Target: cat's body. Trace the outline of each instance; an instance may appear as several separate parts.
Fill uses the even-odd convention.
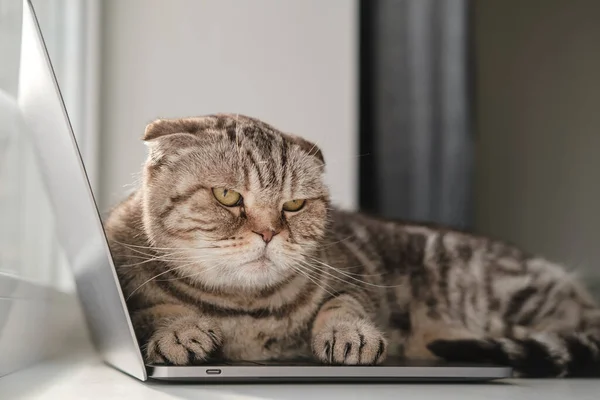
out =
[[[326,187],[321,182],[323,159],[316,146],[247,117],[222,115],[184,120],[158,121],[147,128],[145,139],[153,142],[141,188],[113,210],[107,224],[110,244],[137,335],[150,362],[197,363],[214,356],[235,360],[264,360],[272,358],[314,357],[326,363],[373,364],[392,354],[421,360],[441,356],[451,360],[488,361],[510,364],[523,374],[556,376],[581,372],[581,368],[597,365],[600,358],[600,311],[580,284],[558,266],[498,241],[446,229],[375,219],[362,214],[339,211],[330,206]],[[294,199],[307,200],[298,207],[288,202]]]

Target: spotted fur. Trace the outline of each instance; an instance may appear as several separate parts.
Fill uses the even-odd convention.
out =
[[[325,160],[317,146],[299,137],[283,133],[259,120],[239,115],[214,115],[205,117],[155,121],[147,127],[144,138],[150,149],[139,189],[111,211],[106,226],[119,277],[137,335],[148,362],[187,365],[218,358],[233,360],[258,360],[311,357],[329,364],[377,364],[390,355],[416,359],[442,358],[460,361],[491,361],[514,366],[519,374],[530,376],[563,376],[580,374],[600,365],[600,311],[584,287],[561,267],[502,242],[448,229],[374,218],[363,214],[341,211],[332,206],[323,179]],[[216,201],[211,191],[216,186],[241,192],[244,204],[227,208]],[[295,199],[308,199],[299,212],[282,212],[282,203]],[[267,230],[275,234],[267,244],[257,233]]]

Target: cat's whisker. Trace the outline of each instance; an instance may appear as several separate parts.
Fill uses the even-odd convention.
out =
[[[316,281],[315,283],[324,290],[328,293],[334,296],[339,294],[340,290],[335,287],[329,280],[322,280],[320,281],[317,279],[322,278],[320,274],[316,273],[316,271],[312,269],[302,266],[297,265],[297,267],[304,268],[305,274],[314,278],[313,282]],[[331,290],[327,290],[328,287]],[[319,272],[321,271],[316,270]]]
[[[157,259],[168,258],[173,257],[178,255],[185,256],[186,256],[186,252],[182,251],[183,252],[173,252],[165,254],[155,253],[148,253],[133,249],[127,249],[137,254],[126,255],[127,257],[147,259],[150,258]]]
[[[338,244],[348,240],[356,237],[356,235],[351,235],[344,238],[327,244],[319,247],[319,249],[322,249],[330,247],[336,244]]]
[[[135,258],[153,261],[160,261],[179,260],[194,259],[200,256],[188,254],[186,251],[180,252],[172,252],[164,254],[156,254],[142,252],[129,249],[137,253],[136,255],[131,254],[121,254],[120,256],[124,257]],[[142,254],[138,256],[137,254]]]
[[[210,246],[190,248],[171,248],[176,251],[169,252],[165,254],[160,254],[160,252],[149,253],[139,250],[135,248],[129,248],[127,244],[121,244],[124,246],[130,251],[142,255],[140,256],[136,255],[127,255],[127,257],[138,258],[142,258],[141,256],[153,259],[154,260],[161,260],[168,261],[167,258],[170,258],[179,254],[183,257],[182,260],[195,257],[194,255],[185,254],[191,250],[196,250],[213,249],[219,246]],[[155,248],[148,247],[147,250],[155,250]]]
[[[307,272],[311,275],[316,278],[321,278],[322,273],[329,275],[327,272],[313,266],[307,263],[303,258],[297,258],[289,257],[293,260],[293,264],[289,264],[292,268],[297,267],[302,269]],[[328,287],[337,292],[332,286],[325,282],[324,282]],[[315,270],[320,272],[320,275],[316,276]],[[359,285],[353,284],[357,287]]]
[[[325,263],[315,258],[308,256],[306,257],[319,264],[344,276],[357,282],[370,286],[380,288],[395,288],[403,285],[380,285],[369,282],[359,279]]]
[[[292,267],[296,272],[302,275],[311,281],[318,287],[324,291],[332,297],[336,296],[333,292],[326,288],[323,284],[319,282],[307,272],[297,268],[299,267],[297,266],[293,267]]]
[[[115,257],[131,258],[135,259],[148,260],[154,260],[158,261],[163,260],[167,261],[170,260],[184,260],[187,258],[193,258],[189,256],[173,257],[177,254],[163,255],[142,254],[144,255],[120,253],[122,254],[115,254]]]
[[[380,277],[386,275],[386,273],[368,274],[364,274],[348,272],[347,270],[359,268],[365,268],[361,265],[354,265],[352,266],[344,267],[344,268],[343,272],[349,275],[350,275],[358,277]],[[313,258],[304,253],[301,258],[296,258],[295,260],[296,262],[300,262],[307,261],[304,259],[309,258]],[[333,268],[337,271],[340,271],[336,268],[332,267]]]
[[[301,269],[301,264],[294,264],[296,265],[291,264],[290,267],[310,280],[318,287],[319,287],[329,294],[333,297],[335,297],[335,294],[331,292],[326,288],[318,281],[317,282],[316,277],[312,276],[311,278],[311,272],[313,271],[308,271],[305,269]],[[335,291],[331,286],[327,284],[327,286]]]
[[[151,258],[155,259],[168,258],[180,255],[183,257],[192,256],[187,250],[185,251],[174,251],[165,253],[157,252],[152,253],[150,252],[136,252],[136,254],[121,254],[121,256],[124,256],[138,258]],[[132,249],[127,249],[130,250]]]
[[[388,273],[376,273],[370,274],[358,273],[348,272],[348,270],[350,270],[360,268],[364,268],[364,266],[362,265],[351,265],[353,266],[344,267],[343,270],[334,267],[330,267],[336,270],[338,272],[343,272],[343,273],[357,277],[380,277],[385,275]],[[310,259],[313,258],[306,255],[305,257]]]
[[[140,288],[141,288],[150,282],[161,276],[176,270],[187,267],[188,266],[193,264],[194,263],[189,263],[177,267],[171,268],[158,274],[147,280],[140,285],[132,291],[126,299],[127,302]]]
[[[221,266],[222,265],[216,264],[211,267],[190,275],[179,276],[179,277],[168,279],[161,279],[157,281],[171,281],[184,279],[191,278],[198,276],[204,273],[208,272]]]
[[[356,274],[347,272],[331,266],[325,263],[320,260],[307,256],[308,259],[315,262],[320,265],[315,265],[315,267],[324,268],[337,273],[354,281],[363,284],[379,288],[392,288],[400,285],[380,285],[376,284],[357,278],[357,276],[367,277],[372,276],[380,276],[383,274]],[[339,277],[335,276],[337,279],[343,279]],[[343,280],[345,282],[349,281]]]
[[[380,277],[386,275],[385,273],[376,273],[372,274],[354,273],[346,271],[349,269],[360,268],[363,266],[361,265],[354,265],[356,266],[345,267],[343,270],[344,273],[350,275],[357,277]]]
[[[303,265],[314,270],[316,270],[324,274],[345,284],[346,284],[359,288],[366,290],[368,290],[371,288],[364,288],[360,285],[355,282],[350,281],[346,280],[327,271],[322,267],[320,267],[316,265],[308,263],[304,263]],[[358,279],[359,282],[364,283],[363,281],[359,280]]]
[[[118,268],[127,267],[133,267],[152,262],[157,261],[177,263],[178,262],[197,262],[204,261],[211,257],[196,257],[176,258],[172,258],[154,257],[147,259],[142,258],[144,257],[138,257],[145,260],[137,263],[123,264],[119,265]]]
[[[133,248],[137,248],[151,250],[195,250],[209,248],[213,248],[216,246],[207,246],[185,247],[161,247],[149,246],[135,245],[130,243],[126,243],[118,241],[111,239],[112,242],[119,244],[126,247]]]
[[[150,253],[146,252],[133,248],[125,248],[128,250],[133,252],[137,254],[140,254],[147,257],[152,257],[156,256],[156,253]]]

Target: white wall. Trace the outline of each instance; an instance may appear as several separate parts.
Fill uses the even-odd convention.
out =
[[[355,0],[261,0],[249,1],[227,0],[175,0],[106,0],[104,6],[102,127],[101,132],[101,207],[105,209],[120,199],[144,160],[146,150],[140,139],[146,124],[156,117],[178,117],[220,112],[236,112],[261,118],[283,130],[295,133],[317,142],[324,152],[328,165],[328,176],[334,200],[344,207],[354,207],[357,203],[358,148],[357,131],[357,13]]]
[[[526,2],[515,0],[489,0],[477,2],[475,35],[477,56],[478,135],[477,162],[477,229],[517,242],[528,248],[600,277],[600,66],[600,2],[593,0],[539,0]]]

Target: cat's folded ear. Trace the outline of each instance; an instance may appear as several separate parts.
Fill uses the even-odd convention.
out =
[[[144,141],[149,141],[172,134],[185,133],[194,135],[205,129],[207,125],[205,119],[201,118],[179,118],[177,119],[157,119],[146,126],[143,138]]]
[[[302,138],[302,137],[287,133],[285,136],[288,140],[297,145],[305,152],[309,155],[313,156],[319,160],[324,167],[325,163],[323,154],[319,147],[314,143]]]
[[[151,164],[162,164],[177,159],[181,150],[188,147],[197,146],[200,142],[200,137],[196,134],[204,128],[200,118],[188,118],[186,119],[158,119],[147,125],[143,138],[144,142],[149,148],[149,155],[148,162]]]

